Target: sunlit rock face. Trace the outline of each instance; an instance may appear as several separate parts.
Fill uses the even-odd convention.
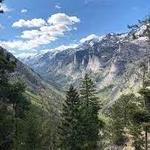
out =
[[[73,48],[66,49],[59,51],[50,51],[42,55],[36,57],[25,59],[24,62],[30,66],[43,77],[48,81],[53,82],[59,86],[64,88],[71,84],[79,85],[79,82],[85,73],[90,73],[93,78],[95,79],[97,87],[100,89],[113,84],[111,91],[116,93],[120,90],[120,86],[123,87],[124,75],[128,72],[130,72],[129,80],[135,85],[138,81],[135,76],[132,76],[137,65],[133,64],[141,61],[145,58],[147,53],[150,52],[150,43],[147,37],[141,36],[143,28],[142,28],[137,31],[137,39],[132,39],[130,33],[122,34],[110,34],[100,37],[96,37],[92,39],[80,43],[77,47]]]
[[[119,44],[118,39],[121,38],[117,35],[111,34],[107,35],[102,37],[104,38],[95,38],[85,42],[81,44],[77,47],[72,49],[66,49],[62,51],[60,51],[56,53],[49,52],[41,56],[38,56],[33,58],[29,58],[23,61],[29,65],[36,71],[46,78],[47,79],[56,79],[56,82],[60,84],[64,84],[63,81],[67,79],[68,82],[64,83],[66,84],[70,83],[72,79],[76,80],[87,72],[92,72],[92,74],[104,73],[103,69],[107,68],[111,63],[114,56],[113,56],[116,52],[119,47]]]

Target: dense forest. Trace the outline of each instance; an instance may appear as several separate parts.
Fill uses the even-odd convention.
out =
[[[31,92],[28,88],[25,82],[18,79],[14,79],[13,76],[16,70],[18,59],[12,59],[12,56],[4,51],[0,51],[0,150],[112,150],[129,149],[133,148],[136,150],[146,150],[150,149],[149,135],[150,129],[150,80],[149,59],[140,62],[140,72],[136,72],[139,74],[141,83],[141,88],[136,92],[129,88],[127,92],[122,91],[122,93],[116,101],[110,106],[106,108],[103,100],[103,96],[100,97],[101,92],[96,85],[94,77],[87,72],[82,79],[79,88],[72,84],[67,88],[66,88],[61,100],[58,100],[61,102],[60,106],[55,106],[51,105],[51,97],[47,97],[46,94],[42,93],[38,95],[38,100],[28,95],[29,90]],[[139,28],[143,25],[147,26],[143,34],[148,38],[150,45],[150,17],[143,21],[139,21],[136,25],[128,26],[130,30],[130,33],[133,39],[137,38],[135,33],[137,28]]]

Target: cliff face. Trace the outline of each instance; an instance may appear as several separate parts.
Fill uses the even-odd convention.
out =
[[[97,37],[79,44],[79,46],[75,48],[62,50],[63,51],[53,52],[51,51],[46,54],[24,60],[24,62],[33,68],[37,72],[45,79],[50,82],[53,82],[61,87],[66,87],[70,84],[74,84],[78,86],[81,79],[85,73],[90,73],[95,79],[97,87],[102,90],[104,88],[109,89],[111,97],[115,98],[122,89],[127,86],[124,82],[124,78],[128,78],[130,85],[134,85],[139,84],[140,80],[136,73],[139,69],[139,64],[147,58],[150,51],[150,42],[147,38],[138,34],[142,32],[137,31],[138,36],[136,39],[132,39],[130,33],[122,34],[109,34],[102,37]]]

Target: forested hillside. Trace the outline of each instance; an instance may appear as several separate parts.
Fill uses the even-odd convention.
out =
[[[146,17],[135,24],[128,26],[129,31],[125,33],[110,33],[103,36],[93,36],[80,40],[80,42],[71,48],[63,46],[63,49],[53,49],[49,50],[45,53],[28,57],[18,58],[13,53],[24,51],[24,48],[29,48],[28,50],[35,52],[40,51],[37,45],[49,44],[54,41],[63,36],[67,32],[78,30],[73,25],[80,22],[79,18],[75,16],[69,16],[64,13],[56,13],[46,20],[42,19],[22,20],[13,23],[11,27],[24,28],[28,28],[28,30],[22,32],[21,38],[25,41],[0,41],[0,71],[0,150],[150,150],[150,16]],[[0,0],[0,14],[12,11]],[[28,9],[22,9],[20,13],[27,17]],[[60,10],[59,2],[54,8]],[[10,38],[13,33],[20,31],[15,29],[10,34]],[[2,47],[8,45],[8,49]],[[6,15],[9,19],[12,17]],[[42,1],[41,8],[44,3]]]
[[[1,98],[0,116],[1,118],[0,129],[1,149],[5,150],[18,149],[30,149],[28,150],[35,149],[50,149],[54,150],[61,149],[75,150],[79,149],[84,150],[112,148],[118,147],[122,148],[128,146],[135,147],[135,149],[140,150],[144,149],[145,141],[144,135],[148,125],[150,115],[149,112],[149,79],[146,65],[140,65],[144,68],[143,73],[143,83],[142,88],[139,92],[138,96],[131,91],[127,94],[122,94],[118,100],[106,111],[101,111],[104,106],[100,101],[101,101],[97,95],[96,88],[93,81],[90,78],[88,74],[85,75],[80,91],[72,86],[69,89],[66,94],[66,100],[61,99],[60,101],[63,107],[54,106],[52,100],[57,100],[55,96],[51,97],[47,97],[45,92],[41,96],[35,95],[30,91],[26,91],[24,84],[18,80],[14,81],[11,76],[15,73],[16,63],[16,59],[11,59],[12,56],[8,53],[1,51],[0,56],[0,63],[1,67],[0,74],[1,84],[0,88]]]

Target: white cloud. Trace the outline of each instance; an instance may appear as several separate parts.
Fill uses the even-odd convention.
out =
[[[9,50],[11,49],[14,50],[14,49],[18,51],[31,50],[37,48],[41,45],[46,45],[53,41],[57,40],[56,39],[55,37],[50,37],[43,35],[39,37],[34,38],[36,39],[26,40],[18,40],[4,41],[0,41],[0,45],[4,47]]]
[[[76,23],[79,23],[80,21],[80,19],[78,17],[74,16],[69,16],[64,13],[57,13],[49,17],[47,22],[51,25],[55,26],[55,25],[59,26],[58,25],[64,26],[65,24],[66,26],[68,25],[72,25]],[[44,19],[40,18],[33,18],[35,19],[27,20],[21,19],[13,23],[12,27],[16,27],[20,28],[25,27],[30,28],[37,27],[41,27],[45,25],[46,25],[46,21]]]
[[[37,18],[39,19],[35,18],[31,20],[27,20],[21,19],[16,22],[13,23],[12,27],[16,27],[20,28],[24,27],[31,28],[36,27],[40,27],[46,24],[45,20],[41,18]]]
[[[68,25],[72,25],[76,23],[79,23],[80,21],[80,19],[78,17],[74,16],[69,16],[64,13],[58,13],[53,15],[48,19],[48,23],[52,25],[56,25],[61,24],[62,25],[63,24]]]
[[[21,37],[21,38],[28,39],[33,39],[41,35],[41,33],[37,30],[26,30],[28,31],[23,31]]]
[[[27,13],[29,11],[27,9],[23,9],[22,8],[21,13]]]
[[[40,46],[49,44],[53,41],[55,41],[59,38],[64,36],[69,32],[76,29],[74,26],[76,23],[80,22],[80,19],[75,16],[69,16],[63,13],[58,13],[49,17],[48,21],[43,20],[45,19],[38,18],[40,19],[24,20],[22,19],[12,24],[14,25],[11,26],[16,27],[20,27],[35,28],[37,29],[26,30],[22,31],[21,36],[20,34],[20,39],[13,40],[7,41],[0,41],[0,45],[1,45],[7,49],[10,50],[14,50],[20,53],[21,52],[28,51],[34,49],[39,48]]]
[[[8,7],[7,5],[2,3],[0,7],[0,10],[3,10],[5,12],[9,12],[13,10],[9,8]]]
[[[61,9],[61,6],[57,4],[58,5],[55,5],[56,10],[57,9]]]
[[[18,51],[23,50],[27,49],[28,46],[28,49],[31,49],[35,47],[35,44],[31,42],[29,43],[27,40],[26,42],[21,40],[12,40],[10,41],[0,41],[0,45],[1,45],[7,49],[9,50],[12,49],[12,50],[15,49],[20,50]]]
[[[44,36],[48,38],[53,37],[57,38],[58,37],[64,36],[65,33],[74,29],[70,29],[72,28],[65,25],[63,25],[59,24],[61,25],[49,26],[44,26],[40,28],[37,30],[27,30],[22,32],[21,38],[31,40],[29,39],[41,38],[39,37]]]
[[[90,34],[92,35],[88,35],[87,37],[81,39],[80,42],[81,43],[83,43],[90,40],[97,38],[98,38],[100,37],[94,34]]]

